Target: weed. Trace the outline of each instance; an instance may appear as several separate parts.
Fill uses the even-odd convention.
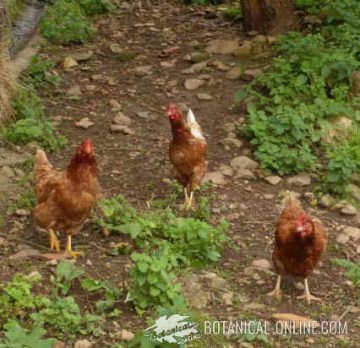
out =
[[[56,340],[51,338],[43,338],[47,333],[45,329],[38,327],[31,330],[27,330],[21,327],[17,321],[10,321],[4,325],[5,333],[4,331],[5,339],[0,341],[0,348],[38,348],[51,348],[55,344]]]
[[[54,43],[60,44],[83,43],[89,40],[95,32],[95,29],[89,20],[82,11],[80,6],[76,1],[60,0],[47,7],[44,17],[40,25],[41,31],[44,37]]]
[[[104,13],[109,12],[114,10],[115,6],[111,0],[78,0],[77,2],[86,15],[91,16]]]
[[[41,59],[39,56],[33,56],[30,61],[29,65],[24,75],[23,79],[26,84],[30,84],[35,87],[39,87],[49,83],[55,86],[59,84],[60,80],[59,76],[48,72],[55,67],[55,63],[53,61]]]
[[[71,287],[73,280],[80,278],[84,273],[83,269],[76,266],[72,263],[68,261],[61,261],[57,266],[55,274],[55,278],[53,278],[53,282],[56,286],[58,288],[61,290],[62,295],[67,295]]]
[[[7,2],[7,6],[9,13],[9,17],[12,24],[15,24],[22,14],[26,6],[26,2],[23,0],[8,0]]]
[[[242,17],[242,11],[241,7],[237,6],[239,7],[228,7],[220,10],[225,18],[231,20],[237,19]]]

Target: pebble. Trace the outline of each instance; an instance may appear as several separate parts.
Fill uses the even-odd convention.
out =
[[[199,79],[187,79],[184,84],[185,88],[189,91],[190,91],[194,90],[198,88],[204,84],[204,81]]]
[[[198,93],[197,96],[198,99],[201,100],[206,100],[206,101],[214,99],[212,97],[212,96],[206,93]]]
[[[70,56],[64,59],[63,65],[64,69],[69,69],[73,67],[78,65],[77,61],[75,60]]]
[[[78,341],[74,344],[74,348],[90,348],[94,345],[91,342],[85,339],[86,340],[80,340]]]
[[[95,122],[91,121],[88,117],[84,117],[86,118],[83,118],[79,121],[75,122],[75,125],[80,128],[87,129],[90,127],[94,126],[95,124]]]
[[[300,174],[298,175],[297,175],[287,179],[287,183],[290,185],[296,186],[299,187],[307,186],[311,184],[311,177],[307,174]]]
[[[131,118],[130,118],[126,116],[121,112],[117,112],[119,113],[113,118],[113,122],[116,126],[117,125],[131,126],[132,122]]]
[[[121,133],[128,135],[134,135],[135,133],[135,131],[127,126],[123,125],[120,125],[114,124],[110,126],[110,129],[112,132]]]
[[[282,180],[282,178],[278,176],[268,176],[263,179],[272,185],[274,185],[274,186],[279,184]]]

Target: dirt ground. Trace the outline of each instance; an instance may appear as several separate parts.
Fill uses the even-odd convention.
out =
[[[167,148],[171,134],[168,120],[163,113],[169,100],[191,106],[203,129],[209,145],[209,172],[219,172],[221,164],[230,166],[231,159],[241,155],[250,155],[250,148],[244,138],[239,148],[232,146],[225,148],[223,142],[229,132],[225,124],[242,122],[246,115],[244,110],[234,105],[234,94],[246,81],[226,79],[227,70],[244,62],[230,55],[211,55],[207,69],[190,74],[183,73],[192,66],[184,57],[196,51],[202,51],[210,41],[217,39],[245,39],[238,22],[233,23],[225,20],[216,10],[185,6],[173,1],[151,6],[121,8],[115,13],[97,19],[98,34],[92,42],[82,46],[54,47],[44,46],[41,55],[59,63],[56,69],[63,80],[57,89],[41,90],[48,116],[70,142],[66,147],[51,157],[52,162],[62,169],[82,139],[90,137],[95,143],[100,170],[100,180],[104,196],[123,195],[139,209],[146,209],[146,202],[167,197],[172,189],[165,179],[171,178],[167,156]],[[236,178],[232,176],[224,176],[225,182],[214,185],[204,193],[212,197],[213,221],[224,215],[231,223],[229,234],[231,238],[224,251],[221,261],[208,269],[226,278],[236,298],[231,305],[214,303],[203,310],[217,320],[226,319],[244,319],[270,320],[272,313],[292,313],[320,320],[335,320],[344,313],[342,320],[348,323],[348,335],[297,335],[285,337],[274,336],[274,347],[357,347],[360,341],[359,316],[354,285],[345,278],[340,268],[331,261],[335,258],[356,258],[356,243],[339,244],[335,239],[343,226],[357,226],[353,219],[325,209],[315,209],[303,199],[306,209],[323,221],[329,231],[329,245],[321,263],[309,280],[310,288],[314,294],[322,298],[322,302],[309,305],[295,297],[302,293],[300,280],[285,280],[283,284],[284,297],[278,302],[266,295],[273,288],[276,277],[272,269],[255,269],[250,267],[254,260],[272,260],[274,222],[280,208],[279,191],[290,190],[303,194],[312,190],[311,186],[301,188],[288,185],[285,179],[274,187],[259,177],[252,179]],[[121,241],[121,236],[105,237],[87,225],[82,234],[75,237],[74,245],[87,253],[76,262],[97,278],[108,279],[121,286],[128,273],[128,261],[126,256],[111,257],[107,253],[113,243]],[[8,247],[0,251],[2,278],[6,279],[17,271],[37,270],[46,276],[52,267],[40,260],[13,261],[7,258],[19,250],[19,242],[10,238]],[[43,251],[48,247],[48,239],[36,231],[31,218],[25,217],[21,221],[27,226],[11,236]],[[136,133],[128,135],[109,131],[116,111],[112,111],[111,99],[118,101],[124,114],[132,119],[131,129]],[[123,314],[119,319],[119,324],[134,331],[144,328],[142,320],[137,319],[132,306],[120,304]],[[89,51],[94,52],[91,58],[68,70],[64,70],[61,65],[65,57]],[[184,81],[190,78],[199,78],[205,82],[197,90],[186,90]],[[96,123],[87,129],[78,128],[74,123],[85,117]],[[78,98],[69,97],[66,91],[77,85],[82,91]],[[115,53],[109,47],[117,43],[127,54]],[[10,230],[18,218],[10,215],[6,227]],[[197,93],[208,93],[212,100],[200,100]],[[265,65],[253,60],[248,66],[252,68]],[[105,342],[97,342],[95,347],[106,347]],[[247,346],[262,347],[261,343],[255,342]],[[235,348],[241,343],[233,343]]]

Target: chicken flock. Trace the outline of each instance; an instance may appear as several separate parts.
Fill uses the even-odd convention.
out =
[[[100,188],[94,146],[91,140],[87,139],[82,142],[65,171],[61,172],[55,169],[48,160],[44,151],[38,150],[36,154],[35,169],[35,190],[37,198],[37,203],[34,210],[34,217],[37,225],[49,233],[50,249],[59,253],[61,249],[56,233],[64,232],[68,239],[63,257],[76,257],[84,254],[72,250],[72,235],[80,232],[83,225],[89,217],[99,198]],[[277,297],[281,296],[280,284],[282,276],[287,275],[304,278],[305,293],[300,298],[305,298],[308,303],[319,299],[310,294],[307,278],[312,273],[325,249],[327,242],[327,234],[321,222],[311,217],[306,213],[297,199],[288,194],[285,199],[284,206],[276,224],[275,237],[275,245],[273,253],[273,264],[278,275],[275,290],[268,294]],[[181,209],[190,210],[193,203],[194,192],[199,186],[207,171],[207,143],[200,127],[190,109],[186,117],[174,104],[170,103],[165,111],[171,125],[172,137],[169,147],[169,158],[175,170],[177,179],[184,189],[185,201]]]

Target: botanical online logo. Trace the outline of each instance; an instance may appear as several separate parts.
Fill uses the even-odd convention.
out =
[[[165,315],[159,318],[155,322],[155,324],[145,330],[146,336],[149,336],[152,341],[156,341],[162,343],[168,343],[183,344],[194,340],[199,338],[200,336],[198,329],[198,324],[188,320],[189,316],[184,316],[175,314],[168,317]]]

